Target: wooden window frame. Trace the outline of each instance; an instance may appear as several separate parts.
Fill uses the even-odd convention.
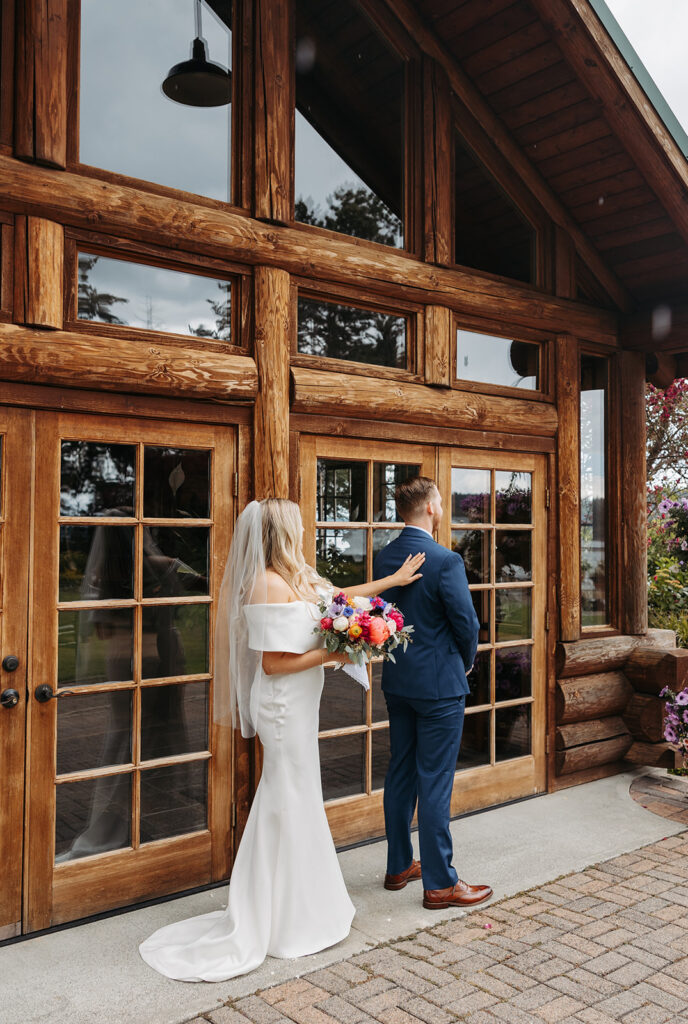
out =
[[[64,329],[92,335],[119,337],[140,341],[148,338],[196,348],[219,348],[229,354],[246,355],[249,349],[250,295],[250,271],[245,267],[210,257],[204,257],[189,253],[181,254],[162,247],[139,243],[125,239],[65,228],[65,243]],[[209,338],[204,338],[127,325],[117,325],[79,319],[77,306],[78,294],[78,251],[84,251],[107,258],[146,265],[199,276],[224,278],[232,284],[231,338],[240,340],[240,344]]]
[[[82,163],[79,157],[80,38],[81,0],[68,0],[67,27],[68,42],[67,71],[67,168],[70,172],[154,194],[213,208],[247,211],[250,204],[252,184],[251,178],[250,131],[252,52],[252,0],[234,0],[234,15],[232,29],[232,87],[230,141],[231,165],[229,171],[229,202],[172,187]]]
[[[14,89],[15,14],[14,4],[13,0],[3,0],[0,10],[0,152],[12,156],[12,136]]]
[[[581,396],[580,379],[582,356],[590,356],[603,359],[606,366],[605,436],[604,441],[605,465],[606,546],[607,622],[597,625],[584,625],[582,605],[582,572],[580,581],[578,598],[581,618],[580,639],[620,635],[619,621],[620,603],[619,555],[620,537],[620,493],[617,486],[612,486],[613,482],[619,483],[621,471],[621,452],[619,448],[620,430],[617,413],[619,408],[615,384],[618,375],[614,372],[613,353],[581,342],[579,346],[578,363],[578,415],[580,424]],[[581,483],[580,460],[582,436],[579,442],[579,465],[578,476],[579,500]],[[579,546],[581,527],[579,515]]]
[[[14,245],[14,217],[0,210],[0,322],[11,322],[13,313]]]
[[[422,249],[422,119],[422,51],[410,36],[404,26],[391,13],[387,5],[379,0],[351,0],[389,47],[404,63],[404,118],[403,157],[403,222],[404,244],[399,248],[368,240],[356,238],[356,244],[388,252],[420,256]],[[330,229],[293,220],[293,207],[290,227],[319,235],[327,239],[353,238]],[[294,115],[296,108],[294,52],[293,47],[289,53],[290,75],[293,83]],[[292,202],[295,202],[295,179],[294,160],[292,160]],[[292,117],[291,150],[295,155],[295,125]],[[296,13],[293,6],[292,17]]]
[[[291,361],[293,365],[315,369],[392,379],[400,379],[423,383],[422,369],[424,360],[424,306],[403,301],[396,301],[392,304],[370,298],[369,293],[364,296],[359,290],[301,278],[292,278],[291,299],[293,322]],[[405,318],[407,323],[407,367],[392,367],[324,356],[314,356],[298,352],[298,301],[299,297],[318,301],[339,304]]]
[[[553,347],[551,335],[519,326],[514,332],[508,326],[497,320],[483,320],[453,312],[451,322],[450,355],[451,385],[453,389],[478,393],[500,395],[511,398],[551,403],[555,403],[553,361]],[[486,382],[470,381],[458,377],[456,333],[459,328],[478,333],[490,333],[509,341],[520,341],[538,344],[540,352],[540,375],[541,385],[537,390],[523,389]]]

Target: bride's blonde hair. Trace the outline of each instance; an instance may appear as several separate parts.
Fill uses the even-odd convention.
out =
[[[305,560],[302,549],[303,527],[299,506],[288,499],[276,498],[268,498],[261,501],[262,511],[262,533],[265,563],[266,568],[273,570],[287,583],[298,596],[306,600],[310,600],[318,586],[330,586],[329,581],[320,576]]]

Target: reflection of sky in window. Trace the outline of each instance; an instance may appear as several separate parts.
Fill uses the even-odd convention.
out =
[[[302,199],[315,205],[323,213],[328,207],[327,199],[341,185],[354,188],[367,187],[336,152],[297,110],[295,122],[295,191],[296,199]]]
[[[203,108],[182,105],[165,97],[160,87],[172,65],[188,59],[194,32],[194,9],[190,0],[122,0],[118,3],[105,3],[101,0],[81,0],[80,162],[225,201],[228,197],[231,106]],[[205,3],[202,7],[202,31],[207,43],[209,60],[226,67],[231,67],[230,32]]]
[[[124,302],[113,302],[107,309],[127,325],[157,331],[182,334],[196,334],[201,326],[211,333],[219,324],[209,302],[227,302],[226,292],[221,289],[217,279],[99,256],[97,261],[88,274],[88,284],[99,293],[106,293],[128,300]],[[220,333],[222,340],[229,340],[229,329],[227,321]],[[80,314],[80,319],[103,320],[99,317]]]
[[[592,500],[605,497],[605,455],[604,450],[605,428],[605,395],[604,390],[581,391],[581,517],[583,522],[592,523]]]
[[[528,389],[537,389],[537,378],[533,375],[521,376],[513,365],[511,358],[512,340],[494,336],[458,329],[457,334],[457,378],[470,381]]]

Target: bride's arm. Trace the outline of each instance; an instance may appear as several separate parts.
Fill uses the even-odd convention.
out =
[[[352,587],[345,587],[347,596],[375,596],[392,587],[405,586],[421,578],[422,574],[418,572],[425,560],[425,554],[421,552],[413,556],[408,556],[404,562],[396,572],[390,576]]]

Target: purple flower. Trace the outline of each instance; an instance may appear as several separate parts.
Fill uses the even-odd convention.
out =
[[[666,716],[666,723],[672,727],[672,728],[676,728],[679,724],[679,718],[677,714],[671,709]]]
[[[688,724],[688,708],[683,711],[682,717],[684,724]]]
[[[676,699],[676,704],[680,706],[688,705],[688,689],[684,689],[677,694]]]
[[[671,744],[676,744],[678,737],[676,730],[670,725],[666,723],[664,731],[665,740]]]
[[[669,690],[667,686],[666,686],[660,691],[659,696],[661,698],[666,697],[668,694]]]
[[[326,614],[328,617],[335,618],[342,614],[343,610],[345,606],[337,602],[333,602],[327,610]]]

